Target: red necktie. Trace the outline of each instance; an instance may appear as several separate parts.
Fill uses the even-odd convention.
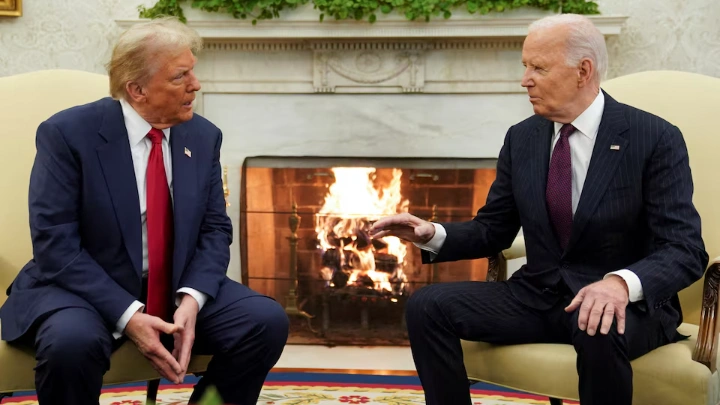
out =
[[[550,220],[562,248],[565,249],[569,241],[572,228],[573,217],[572,208],[572,169],[570,148],[568,138],[575,131],[575,127],[570,124],[564,124],[560,131],[560,137],[554,147],[549,168],[546,191],[546,201]]]
[[[169,188],[163,158],[162,142],[163,138],[163,132],[153,127],[147,135],[152,144],[146,175],[146,215],[148,258],[149,265],[148,274],[148,288],[146,310],[148,314],[160,317],[164,320],[170,320],[171,286],[173,238],[173,215]]]

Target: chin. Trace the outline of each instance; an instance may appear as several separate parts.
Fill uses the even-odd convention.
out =
[[[184,113],[180,114],[178,118],[180,122],[185,122],[191,120],[194,114],[194,112],[192,109]]]

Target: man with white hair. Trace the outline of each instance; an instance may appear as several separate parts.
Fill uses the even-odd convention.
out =
[[[527,90],[535,115],[509,128],[498,159],[497,174],[486,201],[473,220],[461,223],[431,223],[405,213],[378,220],[370,231],[376,237],[395,235],[422,247],[424,263],[489,257],[509,247],[522,226],[528,262],[507,281],[494,283],[464,282],[428,285],[414,293],[407,304],[407,324],[412,351],[428,405],[464,405],[471,404],[460,339],[501,344],[544,343],[568,343],[576,347],[580,402],[584,405],[630,405],[632,401],[632,370],[630,361],[658,347],[682,338],[675,329],[683,320],[677,292],[701,278],[708,261],[701,235],[700,218],[692,202],[693,186],[686,147],[679,129],[660,118],[620,103],[599,88],[609,60],[603,36],[586,17],[575,15],[556,15],[532,23],[523,47],[522,60],[525,70],[521,83]]]
[[[288,334],[288,319],[280,304],[226,277],[233,227],[226,213],[219,157],[222,139],[220,129],[193,112],[193,102],[200,85],[193,71],[202,42],[197,33],[170,17],[136,25],[120,36],[108,66],[111,97],[60,112],[41,123],[37,131],[37,153],[30,178],[29,214],[34,256],[15,279],[0,313],[3,340],[36,348],[36,388],[40,404],[97,405],[105,372],[110,368],[110,354],[129,338],[162,376],[173,383],[183,382],[192,353],[214,355],[203,378],[197,384],[189,402],[196,403],[208,386],[214,386],[227,404],[255,405],[265,378],[282,353]]]

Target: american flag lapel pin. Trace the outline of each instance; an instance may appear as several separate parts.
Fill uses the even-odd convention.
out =
[[[191,157],[192,154],[190,150],[186,147],[184,149],[184,153],[187,157]]]
[[[611,145],[610,148],[610,150],[620,150],[620,146],[618,145]]]

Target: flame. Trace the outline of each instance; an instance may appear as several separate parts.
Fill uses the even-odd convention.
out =
[[[356,284],[360,277],[368,276],[372,281],[376,290],[393,291],[392,282],[403,284],[408,280],[403,272],[407,250],[405,243],[396,237],[385,237],[380,240],[388,246],[382,252],[396,256],[398,264],[393,274],[376,270],[375,259],[377,252],[367,234],[368,229],[373,221],[385,216],[408,211],[409,201],[403,200],[400,191],[402,173],[401,169],[393,169],[391,181],[387,186],[378,190],[373,183],[375,168],[347,168],[339,167],[331,169],[335,177],[335,182],[330,186],[321,209],[315,216],[315,227],[319,246],[325,253],[330,249],[338,249],[343,267],[352,271],[346,285]],[[324,279],[329,280],[329,275],[325,275]]]

